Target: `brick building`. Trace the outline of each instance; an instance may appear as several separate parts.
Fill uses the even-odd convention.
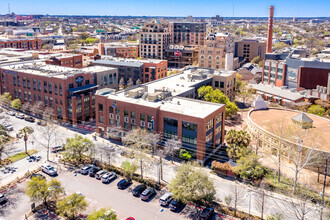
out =
[[[225,105],[196,100],[198,88],[203,85],[211,85],[212,77],[201,72],[197,72],[186,71],[186,72],[124,90],[116,93],[105,93],[97,91],[95,98],[96,112],[96,128],[98,133],[107,138],[118,138],[126,132],[133,129],[138,128],[146,129],[150,132],[157,132],[162,134],[164,140],[171,139],[180,139],[183,147],[193,152],[193,157],[201,161],[205,161],[213,150],[223,143],[224,139],[224,129]],[[114,132],[114,128],[122,127],[119,135]]]
[[[263,60],[265,59],[266,47],[266,42],[264,41],[260,41],[253,39],[243,39],[243,40],[236,42],[235,43],[235,57],[240,57],[245,59],[247,61],[245,62],[250,62],[253,58],[258,56]]]
[[[93,65],[105,66],[118,68],[119,80],[122,78],[124,79],[124,83],[127,84],[128,80],[131,78],[134,84],[135,84],[138,79],[141,83],[148,82],[166,77],[167,75],[167,60],[143,59],[142,60],[136,59],[127,59],[103,56],[103,59],[94,61],[92,64]]]
[[[83,59],[81,54],[67,54],[65,55],[58,56],[50,57],[52,58],[45,60],[46,64],[62,66],[76,68],[81,68],[83,67],[82,60]]]
[[[16,39],[0,40],[0,48],[14,48],[28,50],[38,50],[42,49],[41,46],[41,40],[39,39],[30,39],[26,38],[28,39]]]
[[[166,58],[168,62],[168,67],[177,68],[182,68],[186,66],[191,65],[197,66],[198,64],[198,46],[194,46],[170,45],[165,50]]]
[[[34,63],[24,63],[2,66],[0,67],[1,79],[1,94],[8,92],[13,96],[11,97],[20,99],[23,103],[28,102],[32,104],[36,102],[42,102],[44,107],[50,107],[54,109],[54,113],[56,118],[65,122],[69,122],[75,124],[94,118],[94,94],[98,86],[95,82],[95,77],[99,72],[103,74],[106,71],[112,71],[112,69],[104,67],[95,67],[83,69],[78,69],[66,67],[50,65],[46,65],[44,62]]]
[[[100,55],[104,55],[116,57],[127,58],[138,58],[139,54],[139,47],[138,43],[127,43],[116,42],[112,43],[105,43],[107,44],[99,43],[100,47],[103,47],[103,49],[99,49],[100,53]]]

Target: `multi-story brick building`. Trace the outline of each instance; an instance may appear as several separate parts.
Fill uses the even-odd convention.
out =
[[[65,55],[50,57],[52,58],[45,60],[46,64],[62,66],[76,68],[82,68],[83,66],[82,59],[83,59],[81,54],[65,54]]]
[[[27,50],[38,50],[42,49],[41,46],[41,40],[39,39],[32,39],[26,38],[28,39],[16,39],[0,40],[0,48],[15,48]]]
[[[205,41],[206,33],[206,23],[192,22],[174,22],[172,26],[173,27],[172,34],[172,42],[173,44],[192,45],[204,45]]]
[[[99,51],[101,51],[100,55],[104,55],[116,57],[127,58],[138,58],[139,54],[139,44],[137,43],[127,43],[115,42],[113,43],[99,44],[101,48],[102,47],[105,49],[99,49]]]
[[[164,139],[178,139],[182,141],[182,147],[188,149],[193,152],[193,157],[201,161],[205,160],[210,153],[224,141],[224,129],[225,107],[224,105],[197,100],[192,98],[197,97],[197,89],[203,85],[211,85],[212,76],[197,71],[193,72],[189,70],[183,73],[141,85],[112,94],[100,92],[96,93],[95,101],[96,107],[96,128],[98,133],[108,138],[117,138],[121,136],[113,133],[113,128],[121,127],[121,133],[137,128],[146,129],[150,132],[154,132],[161,133]]]
[[[107,57],[103,56],[103,59],[94,61],[91,65],[96,65],[112,67],[118,68],[119,79],[123,78],[125,85],[131,77],[134,85],[138,79],[141,83],[148,82],[166,77],[167,75],[167,60],[144,59],[141,60],[137,59],[127,59],[111,57]]]
[[[28,102],[32,104],[36,102],[42,102],[44,107],[50,107],[54,109],[54,113],[56,118],[65,122],[70,122],[74,124],[94,118],[94,94],[98,86],[95,82],[95,75],[99,73],[103,74],[107,71],[111,71],[114,69],[103,67],[90,67],[83,69],[78,69],[66,67],[50,65],[47,65],[43,62],[35,63],[29,62],[10,65],[4,65],[0,67],[1,79],[1,94],[9,92],[13,98],[19,98],[23,103]],[[99,81],[100,84],[105,83]]]
[[[164,59],[165,57],[165,49],[171,42],[172,38],[171,33],[172,35],[172,24],[167,22],[168,23],[161,23],[158,21],[153,21],[152,23],[148,23],[143,26],[143,27],[140,31],[140,38],[139,52],[140,56],[145,58]]]
[[[194,45],[194,46],[169,45],[165,50],[166,56],[166,58],[168,62],[168,67],[177,68],[182,68],[186,66],[191,65],[197,66],[198,64],[198,46]]]
[[[236,42],[235,43],[235,57],[240,57],[245,59],[247,61],[245,62],[250,62],[253,58],[258,56],[263,60],[265,59],[266,47],[266,42],[264,41],[260,41],[253,39],[243,39],[243,40]]]
[[[216,34],[212,34],[207,37],[205,45],[199,47],[199,57],[198,61],[199,67],[205,67],[215,69],[225,69],[226,67],[226,53],[233,53],[234,51],[234,44],[230,39],[229,35],[225,34],[215,33]]]

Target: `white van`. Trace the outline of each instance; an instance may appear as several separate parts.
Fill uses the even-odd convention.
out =
[[[169,205],[169,204],[172,200],[172,193],[168,192],[169,193],[165,193],[162,197],[161,195],[160,201],[160,205],[162,206],[166,206]]]

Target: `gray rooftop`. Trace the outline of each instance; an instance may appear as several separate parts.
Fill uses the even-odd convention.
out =
[[[302,113],[298,115],[293,117],[292,120],[302,123],[311,122],[313,122],[313,120],[309,118],[306,114]]]
[[[275,96],[283,98],[288,100],[293,101],[303,98],[304,96],[297,92],[291,92],[290,90],[284,89],[271,85],[266,85],[259,83],[261,84],[252,84],[252,87],[257,90],[265,93],[274,95]]]
[[[143,66],[143,63],[129,62],[112,61],[110,60],[97,60],[92,63],[94,64],[108,65],[121,66],[135,67],[139,67]]]

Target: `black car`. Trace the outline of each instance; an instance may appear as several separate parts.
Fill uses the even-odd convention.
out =
[[[24,118],[24,119],[29,122],[35,122],[35,119],[33,117],[29,116],[27,117]]]
[[[89,176],[91,177],[95,177],[95,174],[101,170],[103,169],[99,167],[93,167],[93,168],[89,170]]]
[[[35,177],[41,179],[46,179],[44,178],[46,177],[41,174],[36,173],[31,175],[30,174],[30,179],[35,178]]]
[[[142,192],[148,187],[144,185],[139,185],[135,187],[132,191],[133,196],[138,197],[139,197]]]
[[[123,179],[118,182],[117,185],[118,189],[124,189],[129,186],[132,182],[133,181],[129,178],[125,179]]]
[[[183,203],[179,200],[174,200],[176,199],[172,200],[169,206],[171,211],[175,211],[174,212],[179,210],[183,205]]]
[[[154,196],[156,193],[156,192],[154,188],[148,187],[150,188],[148,188],[142,192],[141,196],[141,200],[143,201],[147,201],[151,199],[153,195]]]
[[[214,208],[212,207],[208,208],[205,208],[199,216],[198,219],[203,220],[207,220],[212,219],[212,218],[214,214]]]

